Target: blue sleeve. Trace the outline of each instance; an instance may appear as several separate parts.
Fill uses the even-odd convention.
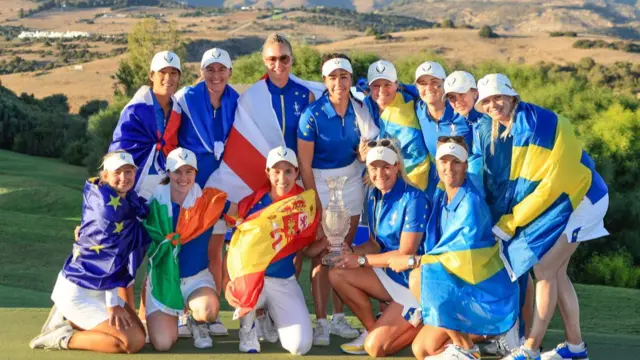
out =
[[[300,117],[299,121],[298,132],[298,138],[307,141],[311,142],[315,142],[317,133],[316,120],[312,115],[312,111],[309,106],[303,113]]]
[[[472,130],[473,135],[472,150],[468,162],[468,178],[472,184],[478,191],[479,195],[483,198],[485,197],[484,178],[485,156],[490,152],[490,132],[484,131],[483,126],[475,125]]]
[[[426,228],[428,208],[428,203],[426,199],[426,195],[421,191],[415,193],[415,196],[410,197],[406,206],[404,219],[402,227],[402,232],[425,232]]]

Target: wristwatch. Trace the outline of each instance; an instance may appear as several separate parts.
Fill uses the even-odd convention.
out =
[[[419,266],[420,261],[420,257],[416,256],[409,256],[408,261],[408,267],[411,269],[413,269]]]
[[[361,268],[365,266],[366,262],[366,257],[364,256],[359,256],[357,260],[359,267],[361,267]]]

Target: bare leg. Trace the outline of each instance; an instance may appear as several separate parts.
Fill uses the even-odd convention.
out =
[[[428,325],[424,325],[413,341],[412,346],[412,351],[417,360],[422,360],[427,356],[435,355],[443,352],[447,344],[451,343],[451,339],[444,329],[435,327]]]
[[[327,266],[322,265],[322,256],[320,255],[312,258],[311,287],[314,303],[314,307],[317,320],[318,319],[327,319],[328,301],[329,293],[331,289],[329,285],[328,275],[329,269]]]
[[[535,293],[534,283],[532,278],[529,273],[528,278],[525,302],[521,310],[522,312],[525,325],[525,338],[528,338],[529,336],[533,321],[534,315]],[[522,336],[522,334],[519,335]]]
[[[155,311],[147,316],[147,320],[150,342],[156,351],[169,351],[176,342],[178,338],[177,323],[179,317],[166,314],[160,311]]]
[[[134,325],[127,329],[118,329],[109,325],[109,321],[107,320],[90,330],[81,330],[76,332],[71,338],[68,345],[69,349],[94,351],[108,353],[134,353],[138,352],[144,347],[145,339],[145,334],[142,325],[133,310],[126,304],[125,307],[134,320]]]
[[[569,263],[568,259],[560,268],[557,275],[558,283],[558,305],[564,323],[566,336],[567,341],[571,344],[578,345],[582,343],[582,340],[580,324],[580,312],[578,299],[573,285],[567,274],[567,268]]]
[[[195,321],[200,323],[205,322],[214,322],[218,316],[220,304],[216,291],[211,288],[205,287],[201,287],[192,292],[189,296],[187,300],[188,307],[191,311],[192,316]]]
[[[392,355],[412,343],[419,331],[421,326],[415,327],[402,317],[403,306],[395,302],[391,302],[387,309],[377,321],[367,337],[365,343],[365,349],[371,357],[384,357]]]

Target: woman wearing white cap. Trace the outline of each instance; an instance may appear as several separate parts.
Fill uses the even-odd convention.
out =
[[[188,323],[194,339],[194,346],[198,348],[208,348],[213,345],[206,323],[216,321],[220,305],[216,283],[209,269],[209,259],[207,251],[211,237],[213,226],[223,212],[232,211],[224,193],[212,188],[202,189],[195,181],[198,170],[196,155],[190,150],[183,148],[177,148],[168,155],[166,168],[168,176],[156,189],[150,199],[151,209],[149,219],[144,223],[154,241],[148,253],[149,265],[146,288],[146,315],[150,342],[157,351],[168,351],[178,339],[177,321],[185,306],[190,312]],[[174,248],[166,239],[170,235],[182,245]]]
[[[225,143],[233,124],[239,94],[227,82],[232,74],[232,62],[227,51],[215,47],[205,52],[202,56],[199,81],[193,86],[189,86],[182,89],[176,94],[176,98],[182,109],[182,120],[178,138],[180,146],[190,149],[196,154],[198,166],[196,181],[200,187],[204,187],[211,174],[217,170],[220,165]],[[222,284],[224,261],[222,255],[223,251],[224,237],[227,230],[224,220],[221,220],[215,225],[209,251],[210,263],[210,268],[217,284]],[[217,320],[209,326],[212,335],[227,335],[227,329]],[[219,294],[220,287],[216,290]]]
[[[441,137],[438,141],[436,160],[439,175],[445,190],[436,189],[433,199],[434,206],[429,220],[425,248],[426,255],[414,258],[422,267],[412,272],[409,280],[411,291],[421,301],[424,326],[411,346],[417,359],[480,359],[479,348],[473,344],[473,340],[484,340],[486,336],[500,335],[507,332],[516,322],[518,311],[518,298],[517,285],[511,281],[500,256],[500,247],[491,233],[492,224],[489,210],[480,193],[467,179],[468,151],[463,137]],[[396,256],[388,265],[394,270],[402,271],[407,269],[408,256]]]
[[[420,304],[410,291],[408,285],[409,271],[396,272],[388,268],[388,261],[396,255],[413,255],[420,253],[425,232],[428,212],[428,204],[424,192],[411,185],[405,172],[399,151],[388,138],[371,142],[366,158],[369,183],[373,186],[368,196],[369,226],[371,237],[367,243],[354,248],[354,253],[345,253],[329,273],[331,283],[335,290],[363,324],[365,330],[357,339],[340,347],[342,351],[352,354],[368,354],[373,357],[389,356],[395,353],[411,343],[420,329]],[[374,316],[370,298],[390,303],[377,320]],[[409,262],[408,267],[413,268],[415,264]]]
[[[323,56],[322,75],[327,91],[304,111],[300,119],[298,131],[298,154],[302,179],[306,189],[314,189],[317,193],[320,214],[329,201],[329,190],[327,182],[328,177],[347,176],[347,181],[344,188],[343,199],[351,217],[350,231],[344,240],[347,247],[352,244],[363,207],[364,189],[361,176],[363,168],[361,164],[364,160],[359,151],[361,139],[370,140],[377,135],[368,109],[359,101],[352,98],[350,91],[352,80],[352,69],[350,60],[346,55],[334,53]],[[334,312],[330,326],[327,322],[327,310],[330,287],[328,281],[328,267],[322,265],[322,253],[313,254],[312,287],[317,323],[314,333],[314,346],[329,346],[330,333],[347,338],[356,338],[360,333],[348,324],[344,315],[342,302],[334,296]]]
[[[380,138],[394,138],[401,151],[408,177],[414,185],[422,190],[426,189],[428,185],[428,177],[430,166],[428,151],[424,143],[420,129],[420,125],[414,109],[414,100],[415,96],[405,91],[399,86],[396,69],[392,63],[384,60],[379,60],[368,67],[368,79],[371,90],[365,101],[374,120],[380,131]]]
[[[296,253],[293,249],[292,253],[268,265],[264,274],[264,286],[255,306],[256,309],[262,308],[266,309],[276,328],[277,336],[275,342],[279,339],[283,348],[294,355],[304,355],[311,349],[313,340],[313,331],[310,317],[302,290],[296,279],[294,260]],[[244,219],[254,215],[272,205],[283,200],[303,193],[304,189],[295,182],[299,176],[298,163],[295,152],[291,149],[281,146],[269,150],[265,172],[269,182],[264,186],[238,203],[238,218]],[[261,349],[257,333],[258,324],[254,324],[255,313],[251,311],[240,319],[239,337],[240,341],[239,348],[242,353],[258,353]],[[302,251],[307,255],[319,252],[327,247],[326,242],[319,239]],[[229,282],[225,291],[225,296],[231,306],[238,307],[238,299],[234,297],[233,282]]]
[[[500,217],[493,229],[494,235],[503,241],[505,262],[513,281],[526,273],[533,267],[536,278],[536,311],[531,331],[523,346],[515,350],[505,359],[512,360],[541,359],[538,351],[556,306],[560,307],[568,341],[542,356],[546,359],[564,359],[587,358],[587,349],[582,340],[579,323],[579,308],[577,296],[566,271],[571,257],[580,242],[606,236],[603,220],[609,201],[607,186],[595,169],[594,163],[582,147],[567,119],[548,110],[522,101],[506,76],[502,74],[489,74],[478,82],[479,97],[476,109],[492,117],[490,156],[504,156],[500,169],[492,168],[497,201],[501,204]],[[511,146],[500,145],[502,140],[510,138]]]
[[[139,219],[147,217],[148,209],[133,189],[135,181],[136,165],[132,156],[125,152],[111,152],[104,157],[103,168],[98,177],[87,180],[83,192],[82,222],[72,252],[58,276],[51,296],[55,306],[43,327],[40,335],[31,341],[30,347],[35,349],[66,350],[72,349],[114,353],[135,353],[143,349],[145,338],[144,327],[131,307],[118,296],[118,288],[126,287],[134,281],[137,269],[149,244],[149,237]],[[62,316],[54,316],[57,311]]]

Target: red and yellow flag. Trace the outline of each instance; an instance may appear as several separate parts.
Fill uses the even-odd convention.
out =
[[[315,201],[315,191],[307,190],[276,202],[258,212],[251,215],[241,224],[237,228],[232,238],[227,256],[227,264],[233,296],[239,301],[240,305],[236,310],[236,315],[241,317],[253,309],[257,302],[263,288],[265,271],[270,264],[294,253],[304,248],[314,240],[319,218],[317,212]],[[239,215],[243,214],[241,202],[239,206]]]

